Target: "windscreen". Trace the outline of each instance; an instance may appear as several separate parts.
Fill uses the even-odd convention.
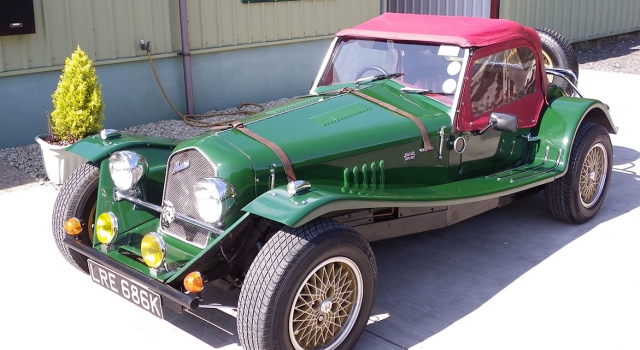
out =
[[[318,86],[328,86],[354,83],[359,79],[374,76],[398,73],[404,74],[392,79],[408,87],[428,90],[436,94],[453,95],[459,90],[460,76],[463,72],[463,66],[464,50],[457,46],[447,45],[438,45],[415,42],[400,42],[366,39],[343,38],[338,44],[319,82]]]

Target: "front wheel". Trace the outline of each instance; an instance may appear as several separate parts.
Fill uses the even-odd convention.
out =
[[[585,123],[579,127],[573,146],[566,175],[554,181],[546,186],[545,191],[546,202],[553,216],[559,220],[571,223],[583,223],[594,217],[599,210],[604,200],[610,181],[612,169],[612,145],[608,134],[605,128],[597,124],[591,123]]]
[[[97,166],[92,163],[86,163],[72,173],[72,174],[65,182],[60,191],[55,202],[52,218],[52,230],[54,239],[59,250],[65,259],[73,266],[86,273],[89,273],[86,257],[83,256],[64,245],[63,240],[66,236],[64,229],[64,224],[67,219],[74,217],[80,220],[83,225],[79,238],[84,244],[91,245],[91,241],[93,237],[93,223],[95,215],[99,174],[99,170]]]
[[[273,236],[262,249],[250,267],[240,294],[238,305],[238,332],[241,345],[246,349],[348,349],[354,346],[365,327],[374,301],[377,278],[377,274],[374,255],[369,245],[362,236],[347,226],[328,220],[320,219],[297,228],[284,228]]]

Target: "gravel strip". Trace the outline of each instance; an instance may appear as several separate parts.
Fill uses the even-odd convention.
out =
[[[627,37],[617,41],[602,45],[595,48],[576,51],[576,55],[578,59],[580,69],[595,70],[621,73],[640,74],[640,37]]]
[[[2,149],[0,149],[0,158],[13,167],[35,180],[48,183],[44,170],[42,162],[42,157],[39,145],[34,143],[29,145]],[[189,126],[181,119],[167,120],[135,126],[120,130],[124,133],[153,136],[167,137],[179,139],[186,139],[203,133],[207,128]],[[223,121],[235,120],[245,115],[241,114],[231,114],[220,117],[214,117],[202,118],[201,121],[212,123]],[[261,104],[264,109],[272,108],[292,100],[294,98],[283,98]],[[237,107],[223,110],[214,110],[202,114],[227,113],[234,113],[238,111]],[[244,110],[258,111],[259,109],[253,106],[240,108]]]
[[[623,73],[640,74],[640,37],[629,37],[593,48],[583,49],[575,52],[579,62],[580,69],[595,70]],[[36,143],[24,146],[0,149],[0,158],[21,172],[36,180],[47,181],[43,171],[40,149]],[[188,126],[181,118],[129,127],[121,131],[125,133],[154,136],[160,136],[181,139],[186,139],[202,133],[205,128]],[[220,117],[203,118],[202,121],[213,122],[238,119],[243,116],[239,114]],[[292,98],[284,98],[262,104],[265,109],[274,107],[292,100]],[[223,112],[231,113],[236,112],[236,107],[218,111],[214,110],[203,114]],[[255,107],[247,107],[246,109],[255,109]]]

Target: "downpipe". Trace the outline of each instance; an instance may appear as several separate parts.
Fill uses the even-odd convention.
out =
[[[184,77],[186,101],[187,114],[191,116],[194,112],[194,106],[193,93],[192,78],[190,56],[190,50],[188,28],[188,18],[186,0],[179,0],[179,7],[180,19],[182,55],[183,63]]]

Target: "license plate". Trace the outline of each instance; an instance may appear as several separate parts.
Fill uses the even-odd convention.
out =
[[[132,303],[145,310],[162,319],[163,317],[161,305],[161,300],[159,294],[151,291],[146,287],[137,282],[119,274],[95,262],[88,260],[88,264],[92,280],[96,283],[126,299]]]

